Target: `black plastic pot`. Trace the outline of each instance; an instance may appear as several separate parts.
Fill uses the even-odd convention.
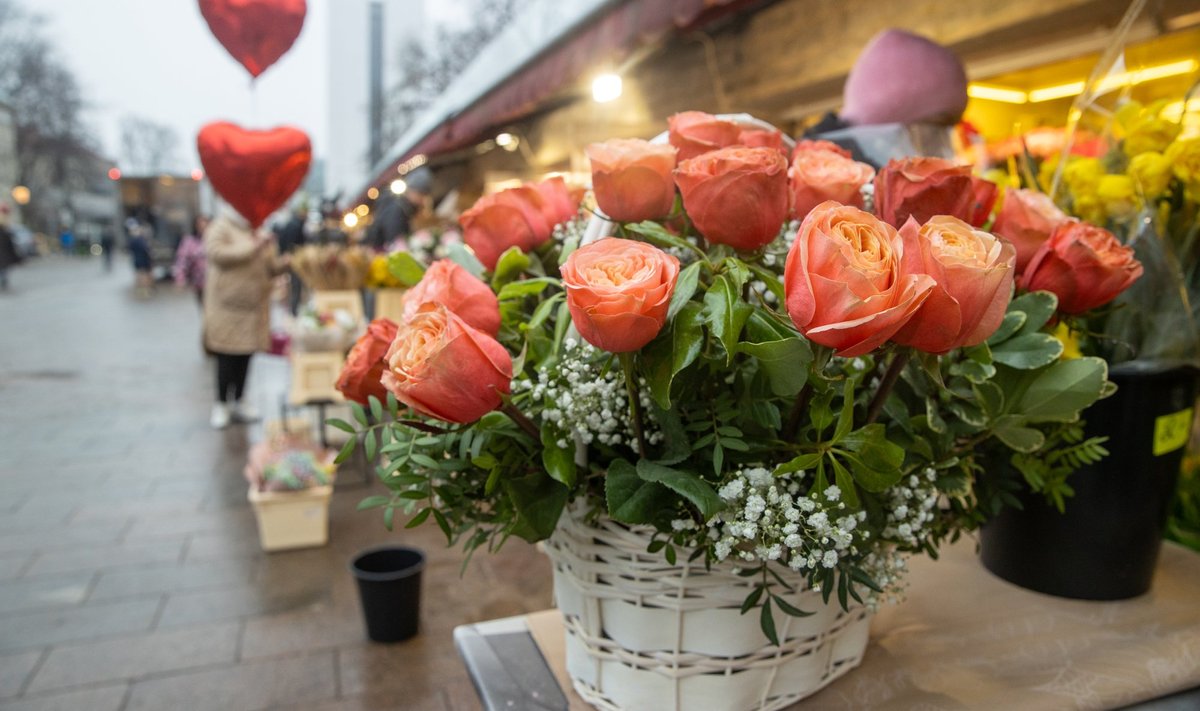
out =
[[[425,555],[420,549],[403,546],[388,546],[365,550],[358,554],[349,566],[357,581],[368,637],[375,642],[398,642],[412,637],[418,632],[422,572],[425,564]]]
[[[1071,599],[1114,600],[1138,596],[1149,590],[1156,565],[1169,506],[1174,492],[1191,423],[1190,411],[1196,398],[1196,372],[1192,367],[1132,362],[1111,368],[1110,377],[1119,387],[1115,395],[1099,402],[1083,413],[1088,436],[1108,436],[1108,458],[1072,473],[1069,483],[1076,493],[1066,501],[1066,513],[1060,513],[1040,495],[1025,491],[1019,497],[1025,509],[1007,508],[982,528],[981,536],[981,561],[994,574],[1024,588]]]

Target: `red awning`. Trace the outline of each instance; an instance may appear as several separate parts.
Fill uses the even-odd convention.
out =
[[[579,31],[563,38],[504,82],[486,93],[458,115],[447,119],[414,146],[399,156],[373,179],[372,184],[378,187],[390,181],[396,168],[415,155],[432,156],[461,148],[476,141],[490,129],[514,121],[531,113],[556,92],[591,69],[599,58],[606,58],[654,41],[673,31],[683,31],[704,25],[720,17],[735,13],[751,5],[761,4],[762,0],[631,0],[594,19]]]

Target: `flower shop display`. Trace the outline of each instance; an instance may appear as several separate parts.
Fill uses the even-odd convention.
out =
[[[1043,332],[1057,301],[1046,291],[1013,293],[1016,250],[982,228],[995,192],[947,162],[918,159],[890,164],[876,175],[829,144],[791,141],[751,117],[685,113],[672,118],[669,133],[653,141],[620,139],[589,147],[597,209],[586,225],[531,184],[485,197],[463,215],[464,239],[481,261],[431,268],[406,297],[412,305],[392,335],[384,323],[360,339],[340,381],[357,421],[330,424],[360,437],[369,458],[382,452],[381,477],[390,492],[362,502],[382,509],[389,528],[399,510],[410,527],[431,521],[468,552],[493,549],[513,536],[543,543],[554,564],[556,603],[564,615],[568,667],[576,692],[600,709],[777,709],[790,705],[851,670],[863,657],[872,609],[903,594],[906,556],[929,552],[979,523],[984,513],[975,489],[984,445],[1033,457],[1096,455],[1096,446],[1069,439],[1081,411],[1110,390],[1101,358],[1059,359],[1063,346]]]
[[[244,474],[250,485],[248,497],[254,509],[263,550],[270,551],[320,546],[328,542],[328,508],[336,470],[335,452],[316,447],[307,436],[280,434],[258,443],[251,448]]]
[[[1086,599],[1121,599],[1140,595],[1150,589],[1169,508],[1193,420],[1200,349],[1195,310],[1197,290],[1197,193],[1189,187],[1188,150],[1197,139],[1180,138],[1180,123],[1162,118],[1162,104],[1145,106],[1129,100],[1107,115],[1111,124],[1093,134],[1109,139],[1099,156],[1051,157],[1023,172],[1037,184],[1007,190],[993,228],[1018,246],[1019,287],[1051,291],[1058,296],[1057,331],[1076,353],[1099,355],[1109,362],[1117,393],[1083,413],[1088,426],[1075,435],[1101,441],[1111,455],[1099,461],[1089,461],[1067,481],[1059,470],[1064,461],[1013,460],[1021,471],[999,462],[987,487],[1002,489],[1022,506],[998,510],[982,534],[982,559],[989,569],[1011,581],[1042,592]],[[1050,482],[1051,500],[1033,494],[1020,483],[1041,478]],[[1055,192],[1055,174],[1062,182]]]
[[[355,316],[345,309],[328,310],[319,310],[315,304],[311,303],[301,309],[292,323],[291,336],[291,344],[298,352],[334,352],[343,353],[355,340],[362,324]]]
[[[314,291],[335,291],[358,290],[365,284],[370,267],[371,258],[363,248],[331,245],[305,245],[297,249],[292,256],[292,268],[307,288]]]

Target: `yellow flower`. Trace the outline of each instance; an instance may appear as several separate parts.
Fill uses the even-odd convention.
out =
[[[1126,175],[1110,174],[1101,177],[1097,187],[1097,196],[1104,206],[1104,210],[1108,215],[1116,217],[1126,217],[1136,211],[1137,204],[1133,179]]]
[[[1082,357],[1078,336],[1062,322],[1059,322],[1054,331],[1051,335],[1062,343],[1064,350],[1060,357],[1064,360],[1077,359]]]
[[[1039,168],[1037,179],[1042,192],[1049,193],[1053,179],[1059,163],[1059,155],[1054,155],[1044,160]]]
[[[1169,146],[1165,153],[1165,158],[1170,162],[1174,175],[1184,183],[1186,197],[1193,201],[1200,201],[1200,138],[1176,141]]]
[[[1077,158],[1068,162],[1063,173],[1063,180],[1070,191],[1077,199],[1083,196],[1094,195],[1098,187],[1101,177],[1105,174],[1105,170],[1100,160],[1095,158]]]
[[[1117,122],[1124,130],[1125,135],[1122,145],[1124,153],[1131,157],[1148,152],[1162,152],[1178,135],[1182,127],[1176,122],[1161,118],[1159,114],[1167,102],[1163,101],[1156,102],[1145,108],[1138,102],[1130,101],[1117,111]]]
[[[1134,156],[1129,163],[1129,174],[1135,184],[1136,189],[1149,201],[1157,198],[1166,192],[1172,177],[1172,168],[1171,161],[1161,153],[1150,151]]]
[[[1097,193],[1078,195],[1074,199],[1072,213],[1087,222],[1101,226],[1105,224],[1107,215],[1104,202],[1100,199]]]

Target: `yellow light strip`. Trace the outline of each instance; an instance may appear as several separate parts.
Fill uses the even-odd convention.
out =
[[[1200,64],[1194,58],[1120,73],[1106,77],[1100,81],[1098,91],[1102,93],[1129,84],[1137,84],[1156,79],[1188,74],[1196,70]],[[1074,96],[1083,92],[1085,82],[1079,81],[1032,90],[1028,94],[1028,100],[1035,103]]]
[[[1184,104],[1182,100],[1170,103],[1163,108],[1161,113],[1161,117],[1172,121],[1178,121],[1182,118],[1185,111]],[[1200,97],[1189,101],[1186,108],[1188,112],[1200,112]]]
[[[994,86],[971,83],[967,89],[968,97],[1014,104],[1025,104],[1028,100],[1028,95],[1024,91]]]

